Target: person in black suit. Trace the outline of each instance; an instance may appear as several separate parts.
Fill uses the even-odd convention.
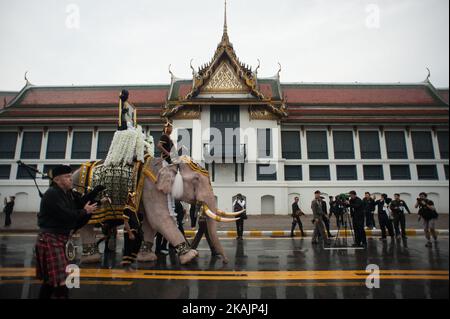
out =
[[[355,191],[350,191],[350,198],[348,202],[347,202],[350,209],[355,236],[355,243],[352,245],[355,247],[362,247],[360,246],[367,247],[367,241],[364,226],[365,212],[364,214],[363,202],[357,195]]]
[[[292,213],[291,215],[293,219],[292,222],[291,233],[291,237],[294,237],[294,232],[297,224],[298,224],[301,232],[301,237],[306,237],[305,233],[304,232],[302,222],[300,218],[301,216],[305,215],[299,206],[299,197],[295,197],[294,199],[294,203],[292,205]]]

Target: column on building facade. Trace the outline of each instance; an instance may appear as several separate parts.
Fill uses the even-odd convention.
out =
[[[40,159],[40,163],[38,163],[37,168],[39,171],[44,172],[44,169],[45,163],[47,160],[47,152],[48,142],[49,130],[50,129],[46,128],[43,130],[42,139],[40,156],[39,161]]]
[[[97,151],[98,133],[98,129],[96,128],[92,131],[90,131],[92,135],[91,151],[90,158],[91,161],[96,160],[97,155]]]
[[[308,158],[306,132],[306,128],[301,126],[300,130],[301,156],[302,162],[303,160],[302,167],[302,171],[303,181],[309,181],[309,165]]]
[[[22,143],[23,139],[24,132],[22,131],[18,131],[15,154],[14,161],[11,166],[10,178],[15,179],[16,179],[18,168],[17,161],[20,160],[21,156]]]
[[[355,162],[357,163],[356,167],[357,171],[357,180],[360,181],[364,181],[363,164],[361,157],[361,152],[359,136],[359,132],[357,128],[356,128],[354,129],[353,130],[353,134]]]
[[[445,170],[441,160],[439,144],[437,134],[437,132],[434,128],[431,132],[432,141],[436,166],[437,167],[438,179],[439,181],[446,180],[445,175]]]
[[[404,130],[406,139],[406,143],[408,159],[408,164],[410,167],[411,176],[411,180],[416,181],[418,180],[417,165],[415,162],[412,140],[411,132],[408,128],[407,130]]]
[[[66,154],[66,160],[71,160],[72,156],[72,152],[73,134],[73,130],[69,128],[67,137]]]
[[[390,180],[390,168],[388,163],[386,162],[390,161],[388,159],[386,143],[384,128],[379,128],[380,134],[380,141],[381,157],[383,170],[383,174],[384,180]]]
[[[327,128],[326,132],[327,138],[328,158],[329,159],[330,179],[332,181],[337,181],[337,168],[335,156],[334,152],[334,148],[333,131],[331,128]]]

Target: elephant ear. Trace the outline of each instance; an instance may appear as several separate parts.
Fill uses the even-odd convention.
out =
[[[176,172],[173,168],[169,167],[164,167],[162,168],[161,168],[158,174],[156,185],[157,189],[165,194],[169,194],[172,190],[172,186],[175,178]]]

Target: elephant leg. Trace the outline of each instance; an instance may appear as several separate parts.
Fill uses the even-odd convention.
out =
[[[228,259],[223,248],[217,235],[217,222],[209,218],[207,220],[207,228],[208,234],[207,232],[208,244],[209,244],[212,251],[214,250],[214,254],[222,256],[223,262],[224,263],[228,263]]]
[[[101,261],[101,255],[96,244],[94,225],[89,225],[89,224],[84,226],[84,227],[80,229],[80,235],[83,251],[82,250],[81,263],[97,263]]]
[[[177,226],[176,222],[169,214],[167,203],[167,196],[157,190],[148,192],[144,190],[143,195],[143,201],[147,219],[154,230],[160,233],[163,237],[167,239],[172,246],[176,249],[181,264],[185,264],[189,262],[193,259],[198,256],[198,252],[189,248],[189,246],[185,238]],[[146,181],[144,188],[148,190],[152,188],[151,182]]]
[[[182,264],[188,263],[193,259],[198,256],[197,251],[189,248],[189,246],[181,232],[179,230],[174,219],[168,215],[160,215],[158,216],[160,219],[156,230],[173,246],[174,246],[179,256],[180,262]]]
[[[152,228],[144,214],[144,218],[142,226],[143,234],[144,232],[144,237],[143,244],[142,244],[140,252],[138,253],[137,260],[140,262],[150,262],[158,260],[156,255],[152,250],[153,245],[155,236],[156,234],[155,230]]]

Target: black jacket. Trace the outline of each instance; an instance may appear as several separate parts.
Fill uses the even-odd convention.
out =
[[[391,201],[392,200],[388,198],[384,200],[380,199],[375,202],[376,208],[377,206],[378,215],[384,214],[388,214],[390,212],[386,210],[384,210],[385,203],[388,207]]]
[[[327,206],[326,202],[323,200],[322,203],[322,209],[325,215],[328,215]]]
[[[411,213],[405,201],[401,200],[392,200],[390,204],[390,208],[391,210],[394,214],[403,213],[406,211],[410,214],[412,214]]]
[[[8,201],[3,210],[4,213],[8,215],[8,214],[11,215],[13,211],[14,203],[14,201]]]
[[[85,218],[87,214],[86,210],[78,208],[76,201],[71,191],[66,193],[59,186],[53,185],[45,193],[41,201],[40,210],[38,214],[38,225],[42,232],[47,232],[68,235],[71,230],[75,229],[81,220]]]
[[[358,197],[354,198],[356,199],[351,199],[349,200],[351,212],[351,215],[353,218],[364,219],[365,214],[364,211],[363,201]]]
[[[375,202],[372,198],[366,199],[368,198],[364,198],[362,199],[363,203],[363,208],[365,212],[373,212],[375,209]]]

